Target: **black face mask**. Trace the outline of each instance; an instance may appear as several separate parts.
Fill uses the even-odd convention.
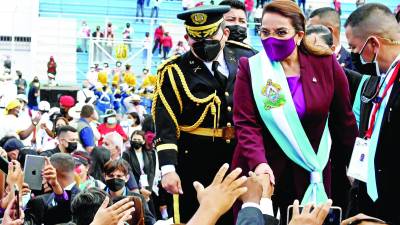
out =
[[[122,189],[125,185],[125,181],[123,179],[117,178],[113,178],[105,181],[106,185],[111,191],[116,192]]]
[[[229,25],[231,26],[226,26],[230,31],[230,36],[229,34],[228,40],[231,40],[241,42],[247,38],[247,28],[239,25]]]
[[[135,149],[139,149],[143,146],[141,142],[135,141],[130,141],[130,143],[131,147]]]
[[[67,152],[70,153],[74,152],[77,148],[77,142],[68,142],[68,146],[66,148]]]
[[[192,48],[195,54],[201,59],[206,62],[209,62],[215,59],[218,55],[221,49],[221,45],[220,40],[209,40],[206,39],[193,43]]]
[[[60,108],[60,113],[64,115],[67,114],[67,110],[64,108]]]
[[[373,59],[372,62],[367,63],[363,63],[361,60],[361,55],[364,50],[365,46],[368,44],[369,39],[367,39],[367,40],[359,53],[351,52],[351,60],[353,64],[357,71],[358,72],[362,74],[365,74],[373,76],[379,76],[378,72],[379,70],[377,69],[378,67],[376,60],[376,54]]]
[[[360,53],[357,53],[351,52],[351,56],[352,62],[358,73],[365,74],[373,76],[377,76],[380,74],[377,74],[377,67],[375,59],[373,62],[363,64],[361,60],[361,56]]]

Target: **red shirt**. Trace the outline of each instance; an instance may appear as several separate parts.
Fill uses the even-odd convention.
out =
[[[162,45],[163,47],[167,47],[172,48],[172,38],[169,36],[164,36],[162,39]]]
[[[154,38],[155,40],[159,39],[163,39],[162,38],[164,34],[164,33],[163,29],[162,29],[158,27],[158,29],[157,27],[154,34]]]
[[[112,132],[116,132],[120,134],[125,142],[128,138],[125,132],[124,132],[122,127],[118,124],[113,128],[108,128],[105,123],[102,124],[100,124],[97,129],[101,135],[101,137],[98,143],[98,144],[100,147],[103,143],[103,137],[107,134]]]

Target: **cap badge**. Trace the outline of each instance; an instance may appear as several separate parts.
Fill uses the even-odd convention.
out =
[[[206,23],[207,19],[207,14],[201,13],[194,13],[196,14],[192,14],[191,17],[192,20],[194,24],[198,25],[202,25],[202,24]]]

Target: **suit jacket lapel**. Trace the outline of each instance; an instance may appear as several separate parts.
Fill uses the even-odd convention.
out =
[[[140,164],[136,154],[135,150],[131,150],[132,163],[133,167],[132,169],[139,175],[141,175]]]
[[[142,152],[143,156],[144,166],[143,171],[144,169],[145,174],[149,175],[149,167],[150,167],[149,163],[150,163],[147,152],[144,149]]]
[[[235,79],[238,67],[237,59],[236,58],[233,51],[229,48],[225,47],[223,51],[224,55],[224,59],[228,68],[229,72],[229,74],[226,88],[224,89],[229,90],[234,87],[233,86]]]

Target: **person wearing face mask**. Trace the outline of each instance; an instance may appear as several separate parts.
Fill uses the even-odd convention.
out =
[[[38,98],[40,94],[40,84],[39,80],[37,76],[36,75],[30,85],[28,93],[28,106],[30,110],[38,110]]]
[[[41,156],[44,156],[49,157],[56,153],[65,153],[70,154],[76,150],[78,146],[79,138],[78,134],[76,129],[72,127],[67,125],[68,126],[63,126],[57,129],[57,136],[58,142],[57,146],[53,149],[46,150],[40,153]]]
[[[129,102],[127,109],[127,112],[130,113],[135,112],[139,115],[140,121],[142,121],[146,113],[146,109],[145,108],[141,103],[142,100],[140,96],[136,94],[133,94],[124,101]]]
[[[155,92],[152,111],[156,127],[156,146],[158,151],[162,175],[162,184],[165,190],[173,194],[180,194],[179,199],[181,222],[187,222],[197,209],[196,193],[193,187],[193,181],[197,180],[203,183],[210,183],[214,174],[218,171],[221,164],[225,162],[230,162],[236,142],[233,120],[233,90],[237,69],[238,59],[233,50],[225,44],[229,36],[229,29],[225,27],[223,15],[230,10],[230,6],[199,6],[177,15],[178,19],[184,19],[190,50],[181,56],[172,57],[159,67],[159,83]],[[221,224],[233,224],[232,212],[230,212],[221,218]],[[206,167],[203,162],[207,162]]]
[[[72,121],[73,118],[68,114],[68,112],[73,106],[74,108],[75,103],[75,99],[71,96],[67,95],[62,95],[59,100],[60,112],[61,116],[68,119],[70,121]]]
[[[361,213],[380,218],[392,224],[400,224],[400,215],[393,205],[400,200],[398,192],[398,186],[392,183],[397,177],[399,152],[395,150],[398,143],[397,129],[400,125],[400,83],[399,79],[400,59],[400,29],[395,17],[389,8],[381,4],[371,4],[362,5],[350,15],[344,25],[347,39],[352,53],[362,67],[372,75],[363,85],[361,93],[355,98],[359,98],[360,126],[360,133],[353,151],[356,157],[360,154],[369,154],[365,161],[366,169],[357,177],[358,167],[353,167],[350,161],[349,170],[355,179],[351,195],[351,200],[349,216]],[[359,149],[363,142],[366,147]]]
[[[129,191],[126,186],[126,182],[128,181],[130,168],[128,163],[123,159],[120,159],[111,161],[105,164],[104,168],[105,172],[105,182],[106,186],[105,191],[110,195],[111,199],[115,199],[122,196],[126,197],[127,196],[135,196],[140,198],[142,202],[144,215],[144,225],[152,225],[156,222],[155,218],[149,209],[148,204],[145,199],[142,195],[134,192]]]
[[[103,139],[106,134],[113,132],[117,132],[122,137],[125,142],[126,140],[127,142],[128,138],[122,127],[119,123],[117,118],[117,114],[114,109],[110,109],[106,111],[106,112],[102,117],[104,118],[104,122],[97,127],[99,128],[97,128],[101,135],[101,139],[99,141],[99,145],[102,145],[103,143]]]
[[[82,190],[86,190],[90,188],[97,187],[95,188],[103,189],[105,188],[105,184],[101,181],[96,179],[89,175],[89,173],[91,165],[91,158],[89,153],[85,151],[75,151],[75,152],[71,154],[74,159],[75,163],[75,168],[74,170],[75,174],[79,176],[79,189]]]
[[[337,61],[331,49],[326,46],[315,45],[305,35],[305,17],[295,2],[283,0],[275,0],[265,6],[263,10],[261,28],[261,40],[264,50],[251,58],[240,58],[238,73],[236,79],[234,97],[234,119],[238,143],[235,150],[232,163],[233,168],[239,167],[243,169],[244,175],[253,170],[256,174],[269,174],[271,183],[274,187],[274,203],[279,207],[281,214],[281,223],[285,224],[287,208],[296,199],[302,199],[302,205],[312,202],[319,204],[326,202],[331,195],[331,187],[338,184],[332,184],[330,175],[331,163],[344,168],[350,158],[355,139],[358,134],[356,122],[350,102],[350,94],[347,80],[343,70]]]
[[[25,93],[27,86],[27,82],[23,77],[22,79],[22,75],[21,71],[17,70],[16,73],[18,77],[19,78],[15,80],[15,84],[17,87],[17,94],[25,94]]]
[[[124,121],[124,125],[122,125],[126,134],[129,136],[127,137],[131,137],[134,132],[140,130],[142,130],[141,121],[138,114],[136,112],[132,112],[128,114],[127,115],[127,120]]]
[[[139,130],[132,133],[130,141],[130,150],[123,152],[122,158],[127,161],[132,170],[133,174],[136,181],[140,186],[140,192],[145,198],[148,203],[153,214],[155,213],[154,204],[151,197],[152,193],[153,184],[155,176],[156,162],[154,151],[147,151],[145,148],[144,132]]]
[[[230,32],[226,45],[233,49],[236,59],[240,59],[240,57],[250,57],[256,54],[258,51],[254,49],[249,45],[245,42],[247,38],[247,28],[248,24],[247,23],[248,19],[246,15],[246,11],[244,3],[238,0],[224,0],[219,3],[219,5],[226,5],[232,7],[228,12],[224,14],[224,19],[226,26]]]

